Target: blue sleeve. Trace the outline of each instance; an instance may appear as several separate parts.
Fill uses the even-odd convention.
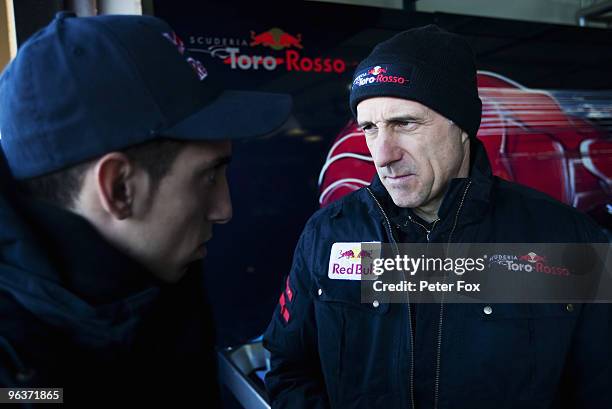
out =
[[[271,352],[271,369],[265,377],[266,387],[271,400],[273,409],[287,408],[296,409],[304,408],[317,409],[329,408],[329,403],[321,368],[317,346],[317,328],[314,314],[312,277],[307,265],[308,251],[313,251],[313,243],[307,233],[308,227],[300,238],[294,256],[293,263],[289,276],[285,282],[285,289],[281,295],[270,324],[264,335],[264,347]]]

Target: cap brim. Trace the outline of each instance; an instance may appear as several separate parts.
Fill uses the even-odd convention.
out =
[[[166,136],[171,138],[193,140],[219,140],[245,138],[266,135],[276,130],[287,121],[292,109],[292,99],[290,95],[272,93],[226,90],[216,100],[199,111],[180,122],[162,132]]]

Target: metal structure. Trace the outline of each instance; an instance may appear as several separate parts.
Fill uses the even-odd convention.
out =
[[[592,22],[605,23],[607,27],[612,27],[612,1],[609,0],[598,3],[592,5],[578,10],[576,14],[576,18],[578,25],[582,27],[586,26],[588,22]]]
[[[243,345],[237,348],[227,348],[218,352],[219,372],[219,378],[221,383],[225,385],[238,401],[245,409],[270,409],[265,391],[262,377],[268,367],[268,353],[263,347],[262,342],[256,342]]]

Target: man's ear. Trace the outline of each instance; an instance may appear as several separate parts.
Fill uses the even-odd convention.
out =
[[[469,140],[469,136],[465,131],[461,131],[461,140],[462,144],[465,144],[467,140],[468,142]]]
[[[97,186],[97,191],[101,206],[108,214],[113,216],[116,220],[124,220],[132,215],[135,196],[139,189],[137,178],[135,176],[135,166],[125,154],[118,152],[112,152],[101,157],[97,162],[94,169]]]

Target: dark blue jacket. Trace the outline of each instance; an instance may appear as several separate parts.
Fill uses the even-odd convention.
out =
[[[452,180],[439,210],[440,221],[432,228],[423,223],[403,223],[407,215],[418,221],[411,211],[395,207],[378,177],[369,187],[357,191],[319,211],[309,220],[297,246],[287,288],[264,336],[264,345],[271,353],[271,369],[265,380],[274,408],[316,408],[521,409],[567,408],[608,409],[612,407],[612,309],[610,304],[492,304],[492,313],[484,314],[484,304],[417,304],[414,316],[410,315],[409,304],[361,304],[359,281],[331,280],[327,277],[330,250],[334,242],[493,242],[608,242],[600,230],[587,216],[536,191],[493,177],[482,143],[473,141],[470,177]]]
[[[72,213],[18,194],[10,178],[5,174],[0,179],[0,387],[64,387],[64,401],[82,407],[135,402],[141,403],[186,402],[202,407],[215,407],[217,396],[212,330],[201,282],[201,270],[195,270],[176,285],[163,285],[140,265],[118,251],[102,238],[86,220]]]

